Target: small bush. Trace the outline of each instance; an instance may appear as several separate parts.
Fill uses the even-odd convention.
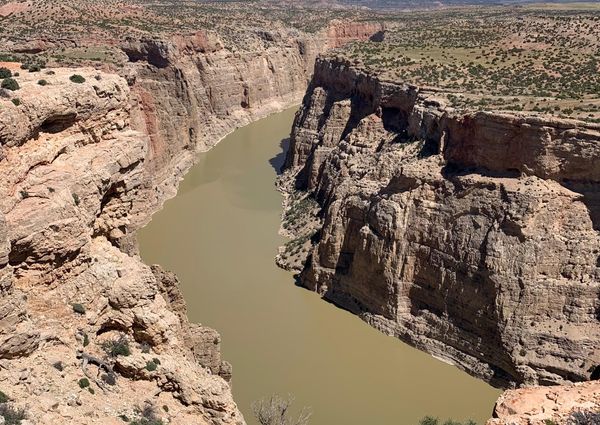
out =
[[[25,199],[30,197],[29,193],[25,190],[21,190],[20,193],[22,199]]]
[[[79,314],[83,314],[82,315],[86,313],[86,309],[85,308],[82,304],[78,303],[73,303],[72,306],[73,311]]]
[[[86,81],[84,77],[78,74],[74,74],[69,78],[71,82],[80,84],[85,82]]]
[[[141,352],[146,354],[150,352],[151,346],[145,341],[141,343],[139,347],[141,351]]]
[[[73,192],[72,197],[76,206],[78,206],[80,203],[80,198],[75,192],[74,194]]]
[[[58,361],[54,363],[53,364],[52,366],[59,371],[63,371],[64,369],[64,363],[63,365],[62,361]]]
[[[89,380],[86,378],[81,378],[78,382],[79,387],[83,389],[84,388],[86,388],[90,386]]]
[[[12,91],[15,91],[20,89],[20,87],[17,81],[13,78],[7,78],[3,80],[0,86],[5,89]]]
[[[101,377],[102,381],[109,385],[113,386],[116,385],[116,378],[114,374],[115,373],[109,373],[107,374],[103,374]]]
[[[10,404],[2,403],[4,404],[0,404],[0,415],[5,419],[5,425],[20,425],[22,420],[26,419],[26,412],[22,409],[12,407]]]
[[[90,341],[89,340],[88,334],[86,333],[84,333],[83,336],[83,345],[84,347],[88,346]]]
[[[41,68],[39,65],[35,64],[31,65],[30,65],[28,70],[32,73],[34,72],[38,72],[42,69]]]
[[[14,77],[19,77],[20,75],[20,73],[19,72],[15,72],[14,75]]]
[[[3,79],[12,77],[12,73],[9,69],[4,67],[0,67],[0,79]]]
[[[137,419],[131,422],[132,425],[163,425],[163,422],[157,415],[155,408],[152,406],[147,405],[140,411],[138,408],[137,414],[141,416],[140,419]]]
[[[90,394],[94,395],[95,394],[95,390],[91,387],[88,387],[88,392],[89,390]]]
[[[46,80],[42,79],[38,81],[38,85],[43,86],[45,86],[49,83]]]
[[[5,403],[9,401],[10,400],[8,396],[2,391],[0,391],[0,403]]]
[[[48,75],[55,75],[55,71],[51,70],[47,70],[45,73]]]
[[[151,361],[148,361],[145,368],[146,368],[146,370],[151,372],[156,370],[158,366],[155,362]]]
[[[20,99],[16,98],[15,98],[10,101],[16,106],[20,106],[21,104],[21,103]]]
[[[29,64],[25,63],[21,64],[20,68],[24,70],[30,69],[29,68]]]
[[[430,416],[425,416],[424,418],[420,420],[419,425],[438,425],[439,422],[438,419]]]
[[[102,348],[105,352],[105,353],[111,357],[124,356],[129,356],[131,353],[129,346],[129,343],[125,335],[122,335],[114,340],[106,341],[102,344]]]
[[[159,359],[157,358],[153,358],[153,359],[152,361],[158,365],[162,364],[161,363]]]
[[[595,412],[591,411],[574,411],[570,416],[567,421],[567,425],[595,425],[600,424],[600,411]]]
[[[252,403],[252,410],[257,420],[260,425],[292,425],[307,425],[309,422],[311,414],[309,410],[305,409],[302,410],[296,419],[290,418],[290,407],[293,401],[293,398],[284,399],[276,395],[272,395],[269,399],[265,399]]]

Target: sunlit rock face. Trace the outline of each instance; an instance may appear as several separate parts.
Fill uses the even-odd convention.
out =
[[[294,124],[285,178],[293,179],[296,187],[311,192],[321,206],[322,227],[313,238],[313,248],[299,279],[303,285],[363,317],[372,325],[496,385],[551,384],[589,380],[600,359],[599,186],[600,126],[581,122],[492,112],[460,113],[446,106],[436,93],[400,83],[384,82],[355,70],[349,63],[332,59],[318,60],[315,73]]]

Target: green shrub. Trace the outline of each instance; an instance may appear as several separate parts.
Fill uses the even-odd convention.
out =
[[[41,69],[40,65],[35,64],[31,64],[33,65],[30,65],[28,70],[33,73],[34,72],[39,72]]]
[[[86,313],[86,309],[85,308],[82,304],[78,303],[73,303],[72,306],[73,311],[79,314],[83,314],[82,315]]]
[[[0,405],[0,415],[5,419],[5,425],[20,425],[22,420],[26,419],[26,412],[22,409],[12,407],[10,404],[4,403]]]
[[[81,378],[78,382],[79,387],[83,389],[84,388],[86,388],[90,386],[89,380],[86,378]]]
[[[424,418],[420,420],[419,424],[422,425],[438,425],[438,419],[430,416],[425,416]]]
[[[78,74],[74,74],[69,78],[70,80],[71,81],[75,83],[83,83],[86,81],[84,77]]]
[[[11,102],[16,106],[20,106],[21,104],[21,103],[20,99],[16,98],[12,99],[11,98]]]
[[[0,391],[0,403],[5,403],[9,401],[9,397],[2,391]]]
[[[131,353],[129,346],[129,343],[125,335],[121,335],[121,336],[115,339],[104,342],[101,346],[105,353],[111,357],[124,356],[129,356]]]
[[[90,341],[89,340],[88,334],[86,333],[84,333],[83,336],[83,345],[84,347],[88,346]]]
[[[2,81],[2,82],[0,86],[5,89],[13,91],[19,90],[21,88],[20,87],[17,81],[13,78],[7,78]]]
[[[156,370],[158,366],[157,365],[156,363],[152,361],[148,361],[145,368],[149,371],[151,372]]]
[[[38,81],[38,85],[43,86],[45,86],[49,83],[46,80],[42,79]]]
[[[0,67],[0,79],[3,79],[12,77],[12,73],[9,69],[4,67]]]
[[[95,394],[95,390],[91,387],[88,387],[88,392],[89,390],[90,394],[94,395]]]
[[[29,68],[29,64],[25,63],[21,64],[20,68],[24,70],[30,69]]]

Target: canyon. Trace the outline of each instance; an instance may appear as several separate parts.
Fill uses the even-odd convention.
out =
[[[276,262],[299,273],[299,283],[358,316],[376,328],[499,387],[515,387],[499,398],[491,424],[541,424],[550,419],[562,424],[573,409],[600,409],[598,377],[600,364],[600,286],[598,217],[598,124],[508,112],[463,112],[452,108],[439,90],[377,78],[334,56],[317,57],[352,40],[380,39],[386,26],[380,22],[335,20],[313,33],[279,25],[245,31],[242,47],[232,46],[232,39],[206,29],[157,34],[135,30],[120,38],[102,38],[104,34],[82,34],[80,39],[45,36],[30,38],[1,36],[10,53],[35,53],[104,43],[117,51],[123,64],[20,72],[18,92],[3,91],[0,101],[0,258],[0,389],[20,408],[25,409],[29,423],[122,423],[124,418],[160,418],[170,423],[245,424],[231,393],[232,366],[221,358],[219,332],[191,321],[175,274],[143,263],[138,252],[137,233],[177,190],[179,182],[198,157],[235,129],[304,100],[294,124],[284,174],[278,184],[286,194],[283,232],[295,239],[282,248]],[[127,340],[131,354],[104,360],[105,346]],[[26,6],[12,6],[2,18],[27,12]]]
[[[328,300],[360,316],[371,325],[497,386],[554,385],[596,379],[600,362],[598,235],[598,169],[593,159],[599,155],[600,126],[592,123],[512,113],[455,111],[435,90],[376,78],[353,67],[351,62],[332,55],[317,60],[315,73],[294,124],[281,188],[288,193],[287,211],[302,209],[307,195],[318,202],[318,208],[304,208],[306,218],[291,233],[304,247],[300,268],[284,261],[294,256],[284,251],[279,260],[284,267],[299,271],[299,282]],[[547,409],[536,419],[566,421],[565,412]],[[583,400],[598,409],[597,382],[585,385],[596,401]],[[518,412],[519,408],[503,408],[501,402],[495,413]]]
[[[200,32],[163,39],[127,39],[120,47],[129,60],[117,73],[90,68],[55,68],[19,74],[19,91],[4,93],[0,110],[0,172],[3,178],[0,214],[0,275],[2,286],[0,377],[3,393],[25,412],[30,423],[95,423],[100,419],[119,424],[123,418],[163,418],[171,423],[245,424],[230,392],[231,365],[221,359],[219,333],[207,327],[190,323],[176,277],[156,266],[143,265],[137,252],[136,233],[177,189],[177,184],[195,160],[197,153],[210,148],[231,130],[299,101],[306,87],[315,56],[322,51],[354,38],[366,38],[381,29],[381,24],[336,22],[318,35],[287,34],[260,32],[255,41],[267,47],[243,54],[226,50],[217,35]],[[103,362],[105,347],[126,341],[131,354]],[[38,84],[42,74],[46,84]]]

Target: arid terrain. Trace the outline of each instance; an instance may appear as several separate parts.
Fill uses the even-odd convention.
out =
[[[0,415],[8,423],[244,424],[230,391],[231,366],[220,358],[218,331],[189,322],[175,275],[140,261],[135,234],[176,190],[178,183],[200,152],[208,150],[233,129],[304,100],[293,127],[285,173],[277,185],[287,194],[282,229],[291,239],[276,258],[279,265],[298,272],[299,283],[356,314],[375,327],[495,385],[510,389],[499,400],[491,424],[551,424],[591,418],[600,410],[600,338],[599,199],[600,170],[600,9],[597,4],[433,7],[429,10],[389,11],[389,2],[376,9],[344,6],[344,2],[50,1],[0,1],[0,262]]]

